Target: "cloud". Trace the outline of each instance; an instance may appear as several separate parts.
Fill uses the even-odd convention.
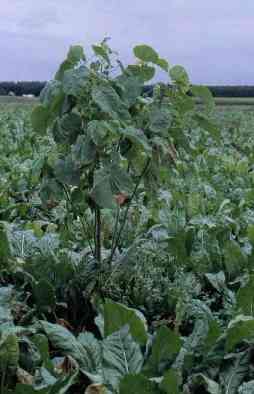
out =
[[[147,0],[132,1],[120,0],[60,0],[45,0],[39,3],[32,0],[2,0],[0,11],[1,24],[0,29],[0,50],[2,55],[0,66],[0,79],[50,79],[59,63],[65,55],[69,45],[75,43],[83,43],[87,52],[92,43],[100,41],[104,36],[112,36],[112,47],[119,51],[124,61],[129,62],[133,60],[131,49],[136,43],[146,43],[153,46],[159,53],[173,64],[178,63],[182,64],[189,70],[192,80],[196,83],[253,83],[251,68],[254,59],[253,48],[253,24],[254,2],[249,0],[244,2],[225,0],[214,0],[210,2],[202,0],[159,0],[155,2]]]

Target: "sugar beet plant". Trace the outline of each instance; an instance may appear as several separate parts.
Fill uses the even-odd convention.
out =
[[[208,107],[212,105],[212,96],[206,88],[198,86],[191,86],[186,71],[180,66],[170,67],[167,61],[163,59],[148,45],[139,45],[134,48],[134,54],[137,59],[136,64],[125,67],[111,49],[106,39],[99,44],[92,47],[94,54],[92,61],[88,61],[81,46],[72,46],[65,61],[61,65],[53,80],[47,84],[41,95],[41,104],[37,106],[32,115],[33,128],[41,134],[50,133],[53,137],[55,144],[53,150],[44,167],[41,197],[47,207],[53,206],[65,198],[68,212],[79,220],[99,272],[107,262],[110,267],[116,256],[116,251],[120,251],[124,243],[123,236],[130,208],[135,201],[148,201],[155,197],[157,188],[166,183],[174,157],[179,147],[188,147],[188,123],[191,115],[192,120],[213,133],[214,129],[205,114],[196,112],[194,101],[190,94],[201,97]],[[154,87],[152,95],[143,96],[144,85],[153,78],[157,67],[163,70],[172,84],[170,89],[167,84],[159,84]],[[102,226],[103,215],[111,209],[114,220],[113,229],[106,244]]]

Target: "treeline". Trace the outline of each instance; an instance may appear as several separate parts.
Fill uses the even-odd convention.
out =
[[[15,82],[9,81],[11,82],[0,82],[0,96],[3,95],[13,94],[17,96],[30,95],[39,96],[41,91],[45,87],[46,82],[38,81],[21,81]],[[254,97],[254,86],[207,86],[212,93],[214,97]],[[145,86],[144,93],[151,94],[153,89],[153,85]]]
[[[249,98],[254,97],[254,86],[207,86],[210,90],[214,97],[240,97],[245,98],[243,97]]]
[[[211,92],[214,97],[229,98],[229,97],[234,98],[232,97],[243,98],[250,98],[254,97],[254,86],[211,86],[207,85],[207,86]],[[153,85],[149,85],[144,88],[144,93],[151,95],[153,90]]]
[[[46,83],[47,82],[35,81],[20,81],[16,82],[8,81],[6,82],[0,82],[0,96],[3,95],[3,96],[11,94],[13,94],[16,96],[30,95],[39,96],[41,91],[45,85]]]

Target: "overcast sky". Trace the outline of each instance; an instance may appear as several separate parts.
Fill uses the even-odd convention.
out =
[[[152,46],[172,64],[180,64],[186,67],[193,83],[220,84],[254,84],[254,0],[88,0],[0,0],[0,80],[50,80],[67,51],[70,44],[82,43],[87,51],[91,44],[100,41],[106,36],[112,37],[111,46],[119,52],[124,63],[133,61],[131,48],[136,44],[145,43]]]

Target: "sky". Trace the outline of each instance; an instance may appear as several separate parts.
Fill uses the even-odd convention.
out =
[[[48,80],[52,78],[59,64],[64,58],[71,44],[82,44],[88,54],[92,44],[99,42],[106,36],[111,36],[110,46],[119,52],[120,57],[125,64],[133,62],[132,48],[138,44],[151,45],[160,55],[168,60],[171,65],[182,64],[188,72],[192,83],[209,84],[254,85],[254,0],[105,0],[0,0],[0,80]]]

